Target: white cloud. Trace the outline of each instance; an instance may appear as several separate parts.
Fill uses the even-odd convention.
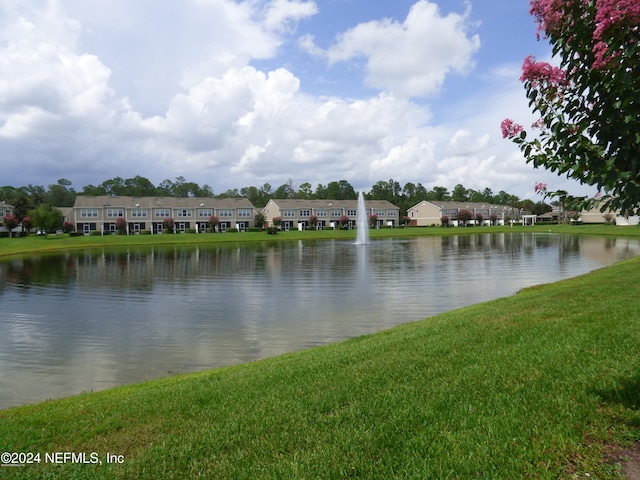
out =
[[[417,97],[434,94],[440,91],[446,76],[451,72],[466,73],[472,66],[472,55],[480,46],[479,36],[468,36],[468,12],[463,15],[452,13],[442,17],[437,5],[426,0],[421,0],[412,6],[404,22],[387,19],[362,23],[342,34],[336,44],[328,50],[327,55],[330,63],[345,61],[362,56],[366,58],[366,81],[371,86],[393,92],[396,96]],[[307,38],[304,44],[309,52],[313,50]]]
[[[298,0],[272,0],[267,7],[264,24],[268,29],[278,31],[289,28],[291,24],[296,22],[301,19],[315,15],[318,11],[317,5],[312,1],[306,2]]]
[[[487,133],[478,138],[473,138],[472,133],[468,130],[459,128],[449,140],[449,150],[456,155],[467,155],[476,153],[482,151],[489,145],[491,136]]]
[[[335,64],[318,74],[326,77],[360,55],[366,59],[367,81],[378,90],[374,94],[316,96],[303,86],[304,70],[317,59],[279,57],[287,41],[295,41],[308,52],[319,53],[310,30],[297,41],[290,34],[299,21],[313,16],[319,7],[312,1],[169,0],[159,3],[154,0],[26,0],[19,2],[0,1],[0,144],[3,185],[49,184],[62,177],[72,179],[76,188],[115,177],[145,176],[155,183],[180,176],[220,191],[268,182],[276,186],[292,178],[297,182],[325,183],[346,178],[357,190],[367,190],[380,179],[452,187],[459,182],[470,188],[490,187],[522,195],[531,191],[535,179],[555,186],[547,172],[531,173],[515,146],[500,137],[499,122],[508,115],[526,125],[528,110],[520,83],[504,75],[518,66],[496,67],[466,97],[448,99],[448,113],[408,99],[439,91],[450,72],[467,72],[480,40],[468,35],[469,13],[441,15],[433,2],[418,0],[403,21],[385,20],[355,24],[324,54]]]

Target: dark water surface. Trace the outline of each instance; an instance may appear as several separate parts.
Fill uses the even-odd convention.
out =
[[[127,250],[89,250],[58,255],[41,255],[0,264],[0,408],[186,372],[249,361],[369,333],[464,306],[512,294],[525,287],[572,277],[640,253],[640,245],[636,239],[505,233],[461,236],[378,240],[363,246],[343,241],[267,242],[237,246],[132,247]]]

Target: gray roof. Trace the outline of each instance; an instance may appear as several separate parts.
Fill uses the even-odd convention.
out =
[[[516,208],[508,205],[499,205],[486,202],[468,202],[448,201],[426,200],[410,208],[414,208],[422,203],[428,203],[433,205],[440,209],[451,209],[482,210],[492,209],[503,210],[510,210]]]
[[[143,197],[121,196],[77,196],[75,201],[74,208],[97,208],[108,207],[131,208],[137,207],[146,208],[214,208],[220,209],[223,208],[234,209],[241,208],[254,209],[254,207],[247,198],[182,197]]]
[[[311,208],[315,209],[324,208],[338,208],[357,209],[358,200],[344,200],[322,199],[272,199],[269,201],[282,209],[288,209]],[[400,209],[390,202],[385,200],[365,200],[365,208],[382,209]]]

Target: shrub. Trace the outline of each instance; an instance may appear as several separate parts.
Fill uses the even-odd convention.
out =
[[[174,233],[175,225],[175,220],[172,218],[166,218],[163,223],[165,231],[163,230],[164,233]]]
[[[118,234],[122,234],[126,233],[127,225],[127,221],[123,218],[120,218],[116,219],[115,224],[116,230]]]
[[[216,227],[218,226],[220,222],[218,217],[216,216],[210,216],[208,222],[211,228],[211,231],[214,232],[216,231]]]

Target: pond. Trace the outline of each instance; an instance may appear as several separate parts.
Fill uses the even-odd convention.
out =
[[[637,239],[540,234],[493,234],[377,240],[363,246],[337,240],[281,242],[219,246],[134,247],[117,250],[92,249],[57,255],[41,255],[0,263],[0,409],[165,376],[255,360],[380,330],[456,308],[513,294],[525,287],[572,277],[639,254],[640,246]]]

